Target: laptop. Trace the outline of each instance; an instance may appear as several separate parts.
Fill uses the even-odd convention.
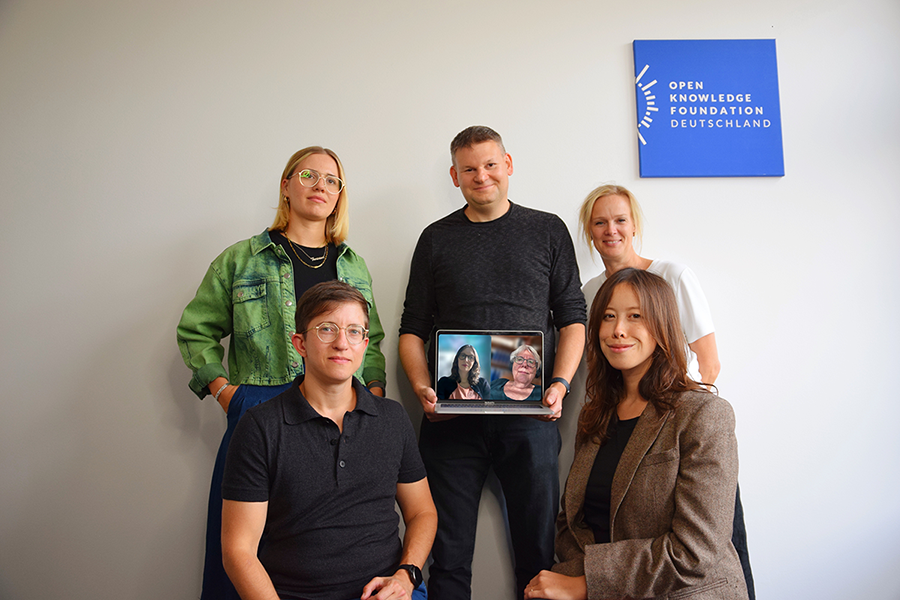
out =
[[[536,331],[438,330],[433,345],[435,390],[438,396],[435,412],[439,414],[494,414],[551,415],[552,411],[541,403],[545,389],[545,380],[542,366],[544,351],[543,332]]]

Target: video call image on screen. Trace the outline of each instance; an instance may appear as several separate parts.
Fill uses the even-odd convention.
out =
[[[435,369],[436,373],[436,383],[443,379],[450,377],[458,380],[459,367],[455,378],[453,372],[453,363],[462,361],[462,370],[471,363],[470,370],[476,363],[479,369],[479,377],[484,379],[487,387],[502,387],[501,379],[508,381],[514,381],[512,354],[523,345],[531,346],[530,350],[524,347],[520,352],[521,378],[533,374],[530,383],[537,388],[537,397],[543,396],[543,383],[542,370],[538,365],[542,362],[543,344],[540,332],[490,333],[464,332],[443,332],[438,332]],[[449,396],[446,385],[436,385],[439,400],[447,400]],[[502,392],[494,391],[487,400],[510,400]]]

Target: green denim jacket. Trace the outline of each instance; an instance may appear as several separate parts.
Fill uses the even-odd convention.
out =
[[[291,261],[282,248],[273,242],[267,229],[258,235],[230,246],[212,262],[194,298],[185,309],[177,329],[177,340],[184,362],[194,373],[188,387],[201,398],[209,394],[208,384],[218,377],[227,377],[232,384],[271,386],[289,383],[303,372],[302,358],[293,347],[290,339],[295,327],[296,302]],[[361,292],[369,304],[369,343],[361,368],[355,375],[368,385],[374,382],[385,383],[385,359],[379,347],[384,334],[375,305],[371,278],[364,260],[345,244],[338,246],[337,271],[339,280],[350,284]],[[227,374],[223,366],[224,348],[219,341],[230,334]]]

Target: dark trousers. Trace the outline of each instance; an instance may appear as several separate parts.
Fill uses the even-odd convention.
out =
[[[733,526],[732,542],[738,554],[743,572],[747,589],[748,590],[749,600],[755,600],[755,590],[749,557],[746,529],[744,519],[743,509],[740,497],[740,490],[738,485],[736,496]]]
[[[223,568],[221,537],[222,501],[222,486],[226,457],[230,440],[239,420],[247,410],[287,390],[291,383],[278,386],[257,386],[239,385],[229,405],[227,416],[227,427],[216,456],[209,497],[206,542],[206,549],[201,600],[240,600],[239,596]]]
[[[438,514],[438,530],[432,550],[433,563],[429,568],[428,592],[432,600],[467,599],[471,597],[471,578],[479,502],[488,471],[493,469],[500,482],[506,502],[509,529],[513,546],[517,597],[522,599],[525,587],[541,569],[550,569],[554,562],[555,523],[559,502],[558,457],[561,438],[556,424],[522,416],[491,415],[467,416],[434,423],[423,418],[420,436],[420,451],[428,474],[429,482]]]

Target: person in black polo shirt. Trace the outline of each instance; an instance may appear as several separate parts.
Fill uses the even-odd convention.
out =
[[[353,375],[362,362],[368,340],[367,302],[355,288],[335,280],[313,286],[298,301],[293,345],[304,360],[305,371],[286,392],[249,410],[237,426],[228,452],[223,485],[222,545],[225,569],[243,599],[293,599],[324,600],[425,598],[420,568],[428,557],[437,527],[437,517],[411,423],[401,404],[372,395]],[[399,506],[407,528],[401,545],[395,499]]]

